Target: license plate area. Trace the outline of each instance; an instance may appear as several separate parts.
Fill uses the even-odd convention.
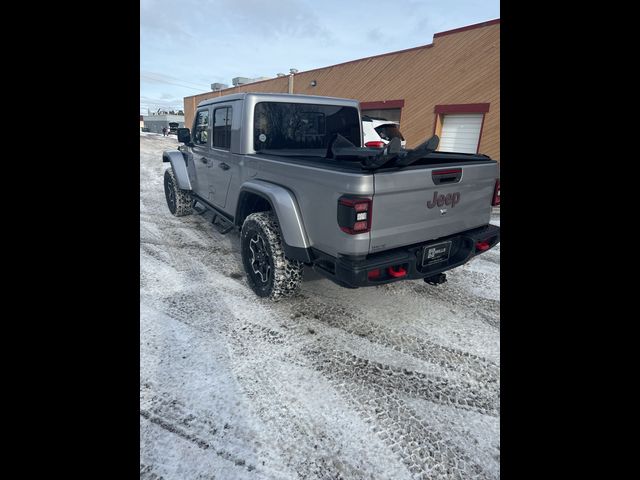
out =
[[[422,266],[426,266],[445,261],[449,259],[451,251],[452,241],[447,241],[436,244],[425,246],[423,250],[422,262]]]

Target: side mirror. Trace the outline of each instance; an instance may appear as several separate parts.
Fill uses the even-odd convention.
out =
[[[178,142],[184,143],[188,145],[189,144],[191,143],[191,139],[190,132],[189,128],[178,128],[177,131],[177,136]]]

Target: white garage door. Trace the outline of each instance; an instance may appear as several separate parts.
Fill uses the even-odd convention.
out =
[[[482,113],[477,114],[448,114],[444,115],[440,142],[438,150],[446,152],[476,153],[478,146],[483,117]]]

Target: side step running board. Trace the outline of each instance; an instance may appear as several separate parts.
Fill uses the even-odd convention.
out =
[[[201,205],[199,209],[195,206],[198,204],[198,200],[196,199],[195,198],[192,202],[192,208],[194,211],[196,213],[200,215],[201,215],[207,211],[207,209]]]
[[[219,233],[224,234],[228,233],[230,231],[234,228],[234,223],[225,217],[216,213],[215,212],[212,221],[213,225]]]
[[[232,220],[230,220],[216,211],[215,207],[211,205],[208,205],[196,195],[194,193],[194,197],[192,205],[193,210],[197,213],[201,215],[210,210],[214,213],[211,222],[218,232],[222,234],[225,234],[232,230],[235,226]],[[196,206],[200,202],[200,209]]]

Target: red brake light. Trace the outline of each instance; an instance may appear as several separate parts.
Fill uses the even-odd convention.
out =
[[[492,202],[492,206],[499,206],[500,204],[500,181],[501,180],[497,179],[496,180]]]
[[[368,198],[352,197],[344,196],[339,198],[338,203],[338,207],[337,218],[340,229],[346,233],[354,235],[355,234],[366,233],[370,231],[371,226],[372,200]]]
[[[385,142],[379,141],[370,141],[365,143],[365,147],[372,148],[383,148],[386,146]]]
[[[367,221],[359,221],[354,224],[353,229],[355,231],[361,232],[367,230]]]

